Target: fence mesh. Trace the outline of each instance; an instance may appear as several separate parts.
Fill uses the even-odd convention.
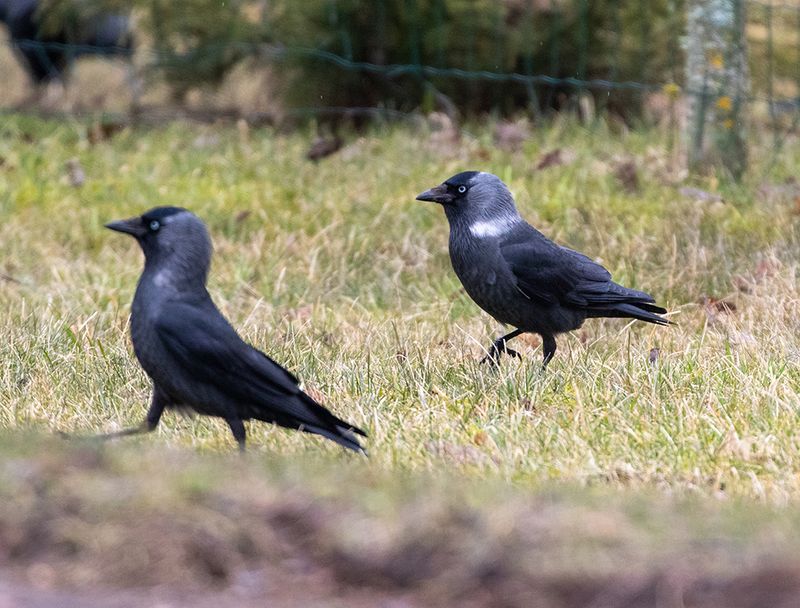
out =
[[[168,31],[141,37],[135,52],[137,71],[145,73],[165,68],[179,70],[182,64],[212,64],[227,54],[233,62],[247,58],[251,67],[282,65],[310,59],[327,68],[330,82],[349,76],[372,76],[384,83],[413,83],[423,91],[443,92],[457,104],[453,91],[462,86],[466,98],[481,85],[498,91],[485,105],[503,110],[504,97],[510,94],[528,101],[515,107],[537,113],[559,107],[559,98],[575,99],[574,92],[591,92],[599,108],[630,103],[633,94],[639,101],[649,93],[671,97],[702,94],[685,88],[687,0],[625,2],[582,0],[505,0],[487,3],[438,0],[410,0],[361,3],[350,0],[325,0],[326,31],[336,33],[323,39],[297,36],[285,41],[272,25],[270,10],[255,11],[259,34],[252,39],[238,39],[233,35],[194,46],[182,42],[170,47]],[[730,0],[744,4],[753,112],[778,130],[796,126],[800,102],[800,1]],[[7,47],[36,53],[45,63],[55,50],[70,58],[88,54],[125,55],[128,49],[25,37],[6,38]],[[367,5],[376,44],[355,39],[354,16]],[[402,112],[414,109],[409,105],[372,96],[367,105]],[[392,39],[392,20],[397,18],[398,7],[403,11],[405,39]],[[331,111],[326,99],[299,107],[294,111],[313,113]],[[459,31],[452,30],[450,19],[467,11],[472,3],[479,15],[458,23]],[[342,109],[362,104],[343,103]],[[51,64],[54,73],[61,67]]]

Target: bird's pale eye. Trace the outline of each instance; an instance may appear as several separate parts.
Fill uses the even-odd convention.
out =
[[[463,194],[467,191],[467,187],[463,185],[460,185],[457,189],[457,190],[459,194]]]
[[[160,226],[160,222],[157,220],[152,220],[149,225],[149,227],[150,231],[155,232],[159,230]]]

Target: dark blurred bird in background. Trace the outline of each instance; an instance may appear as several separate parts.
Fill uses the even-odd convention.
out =
[[[64,12],[54,16],[47,15],[48,6],[43,6],[41,0],[0,0],[0,21],[7,26],[12,44],[36,88],[53,81],[63,82],[67,79],[70,67],[77,57],[88,55],[116,56],[130,58],[133,50],[133,38],[129,16],[124,14],[77,15],[73,12]]]
[[[519,215],[511,192],[497,176],[483,172],[469,171],[457,174],[439,185],[418,195],[417,200],[435,202],[442,205],[450,225],[449,252],[453,267],[468,294],[480,307],[500,322],[517,328],[493,342],[484,361],[496,363],[503,352],[516,356],[520,355],[507,347],[507,342],[520,334],[528,332],[539,333],[543,342],[543,367],[547,366],[556,351],[556,335],[579,328],[586,318],[609,317],[631,318],[665,326],[670,322],[659,315],[668,311],[654,304],[654,298],[646,293],[624,287],[614,282],[606,269],[583,254],[556,244],[530,225]]]
[[[247,436],[243,421],[254,419],[323,436],[349,449],[364,452],[356,435],[367,436],[362,430],[337,417],[300,389],[297,378],[266,355],[243,341],[213,303],[205,285],[213,251],[205,224],[196,216],[181,207],[158,207],[134,218],[108,223],[107,228],[134,236],[145,254],[145,265],[133,300],[130,325],[135,355],[153,383],[152,401],[142,426],[101,436],[107,438],[155,430],[165,408],[188,408],[200,414],[224,418],[242,450]]]

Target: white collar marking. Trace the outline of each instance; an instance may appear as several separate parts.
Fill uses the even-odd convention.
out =
[[[503,217],[490,221],[477,221],[470,225],[469,229],[472,235],[478,238],[496,237],[511,230],[517,222],[516,218]]]

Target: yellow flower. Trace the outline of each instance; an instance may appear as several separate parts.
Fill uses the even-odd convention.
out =
[[[734,121],[729,118],[724,120],[722,124],[725,129],[730,130],[732,129],[734,125]]]
[[[716,105],[718,109],[725,111],[730,111],[732,108],[732,99],[728,96],[722,96],[717,100]]]
[[[680,93],[680,87],[675,83],[668,83],[662,86],[662,91],[668,96],[674,98],[678,97]]]
[[[724,65],[724,59],[722,53],[716,52],[710,56],[709,60],[712,67],[716,69],[722,69]]]

